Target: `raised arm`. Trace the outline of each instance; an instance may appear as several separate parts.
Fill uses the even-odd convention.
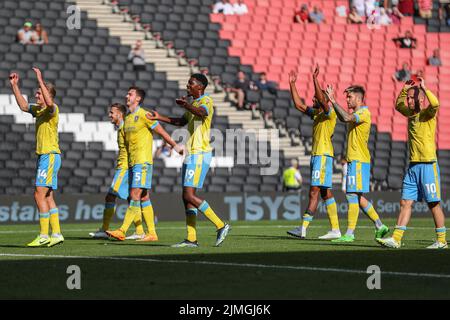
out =
[[[208,112],[207,109],[203,108],[197,108],[195,107],[187,101],[187,97],[185,96],[182,97],[176,100],[176,103],[194,115],[202,118],[206,118],[208,116]]]
[[[328,114],[330,110],[330,107],[327,101],[325,94],[324,94],[322,89],[317,78],[319,73],[319,65],[316,65],[316,68],[313,74],[313,78],[315,90],[315,96],[316,98],[319,102],[326,114]]]
[[[405,116],[409,116],[410,112],[408,107],[406,106],[405,102],[408,90],[414,85],[414,80],[410,80],[405,83],[405,84],[400,93],[398,97],[397,97],[395,109],[403,115]]]
[[[19,108],[24,112],[28,112],[29,108],[27,100],[22,96],[19,86],[19,75],[16,73],[11,73],[9,77],[12,90]]]
[[[295,71],[291,71],[289,74],[290,91],[296,109],[304,113],[306,113],[306,112],[308,108],[302,101],[298,93],[296,86],[297,74]]]
[[[424,79],[422,78],[418,78],[420,81],[420,88],[424,91],[429,102],[429,106],[427,107],[426,111],[430,116],[434,116],[436,113],[440,105],[438,98],[429,90],[426,88]]]
[[[45,105],[49,108],[52,113],[54,109],[54,103],[52,95],[51,95],[46,86],[41,72],[39,68],[34,67],[33,70],[36,74],[39,86],[44,99]]]
[[[326,93],[333,106],[340,121],[345,122],[355,122],[356,118],[354,114],[351,114],[344,110],[336,101],[334,95],[334,90],[332,86],[328,84],[326,91]]]
[[[146,114],[146,118],[150,120],[154,120],[170,124],[172,125],[181,127],[187,124],[187,120],[183,117],[179,118],[172,118],[165,116],[161,115],[157,112],[155,111],[151,111]]]
[[[174,148],[176,152],[177,152],[181,155],[185,154],[184,153],[184,148],[183,146],[178,144],[173,140],[165,129],[158,123],[153,129],[153,133],[154,132],[161,136],[161,138]]]

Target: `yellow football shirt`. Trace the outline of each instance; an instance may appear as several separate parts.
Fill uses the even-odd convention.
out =
[[[59,147],[58,136],[59,108],[55,103],[53,109],[53,113],[49,108],[45,106],[41,107],[36,104],[29,104],[29,108],[28,112],[34,117],[36,118],[36,154],[39,155],[54,153],[61,154]]]
[[[194,100],[192,105],[197,108],[204,108],[207,112],[207,116],[204,118],[194,115],[190,111],[185,112],[184,117],[188,122],[188,130],[190,135],[186,145],[187,150],[189,154],[195,154],[205,152],[210,152],[212,149],[210,145],[210,129],[213,115],[214,111],[214,103],[212,99],[208,95],[204,95]]]
[[[328,114],[321,108],[307,108],[307,114],[310,115],[313,120],[313,133],[312,156],[326,155],[327,156],[334,156],[334,151],[331,139],[334,133],[334,128],[335,130],[337,116],[335,110],[331,107]]]
[[[125,118],[124,123],[124,140],[126,149],[128,156],[128,165],[131,167],[137,164],[153,164],[153,154],[152,150],[153,140],[153,135],[151,129],[154,129],[158,125],[158,121],[148,120],[145,115],[149,112],[139,106],[133,113],[128,113]]]
[[[119,149],[117,161],[116,169],[128,169],[128,156],[125,143],[124,130],[124,123],[123,120],[117,129],[117,141]]]
[[[407,94],[407,90],[402,90],[396,102],[396,110],[408,118],[408,137],[410,156],[410,162],[428,162],[437,161],[435,140],[436,134],[436,116],[439,106],[439,102],[436,96],[429,90],[426,91],[426,95],[431,104],[426,108],[417,113],[413,110],[406,106],[405,101]]]
[[[348,124],[347,145],[346,160],[349,162],[354,161],[358,161],[366,163],[370,163],[371,158],[370,153],[368,147],[368,142],[370,134],[371,124],[371,114],[367,106],[360,107],[354,114],[355,116],[355,121]]]

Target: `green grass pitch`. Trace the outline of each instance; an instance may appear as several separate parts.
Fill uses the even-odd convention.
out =
[[[450,250],[433,251],[424,249],[435,237],[433,224],[431,219],[414,219],[405,235],[404,248],[397,250],[381,248],[373,239],[374,229],[367,219],[360,219],[354,244],[334,244],[316,238],[326,232],[328,227],[328,220],[317,220],[312,223],[307,240],[298,240],[287,236],[286,231],[295,226],[294,222],[282,221],[234,222],[228,237],[220,248],[214,247],[215,233],[213,226],[207,222],[198,222],[199,248],[171,248],[170,245],[183,239],[185,235],[184,222],[159,222],[157,228],[160,240],[155,243],[140,243],[132,241],[89,240],[88,232],[96,230],[99,224],[62,224],[65,244],[51,248],[28,248],[24,245],[36,236],[39,225],[0,226],[0,299],[202,299],[415,299],[450,299]],[[68,290],[66,283],[69,276],[66,271],[69,265],[78,265],[81,271],[81,290]],[[366,283],[369,276],[366,272],[369,265],[378,265],[381,270],[381,290],[369,290]],[[395,220],[385,220],[390,227],[395,224]]]

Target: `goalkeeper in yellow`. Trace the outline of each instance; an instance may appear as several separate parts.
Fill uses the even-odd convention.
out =
[[[224,223],[215,213],[206,200],[199,198],[196,194],[196,190],[202,188],[212,157],[212,149],[210,145],[210,128],[214,111],[213,101],[205,92],[208,82],[207,78],[202,74],[192,74],[187,85],[187,94],[195,99],[190,104],[185,96],[176,100],[176,103],[186,110],[182,118],[171,118],[160,115],[154,111],[152,116],[148,115],[147,117],[152,120],[157,120],[177,126],[181,126],[188,125],[189,137],[186,144],[188,154],[185,159],[183,166],[182,176],[183,186],[183,200],[185,208],[187,231],[187,238],[179,243],[172,246],[175,247],[198,247],[196,228],[196,217],[199,210],[215,225],[217,232],[215,246],[220,246],[225,239],[230,229],[229,224]]]
[[[348,124],[346,159],[348,163],[347,170],[346,196],[348,204],[348,225],[346,233],[339,238],[331,241],[334,242],[353,242],[355,238],[354,234],[359,214],[360,207],[365,213],[375,224],[375,238],[381,238],[389,232],[389,228],[381,222],[380,218],[371,203],[364,197],[364,193],[368,193],[370,185],[370,172],[371,160],[368,146],[371,124],[371,114],[367,106],[364,104],[365,92],[364,88],[360,86],[350,86],[345,91],[347,103],[350,113],[344,110],[335,100],[333,87],[328,86],[326,92],[328,97],[331,102],[339,120]]]
[[[36,74],[39,87],[35,93],[36,103],[28,103],[22,95],[19,86],[19,75],[16,73],[11,73],[9,78],[13,93],[16,99],[18,105],[22,111],[30,113],[36,120],[36,154],[38,155],[36,179],[34,196],[39,212],[40,230],[40,234],[31,242],[26,246],[33,247],[52,246],[63,243],[64,239],[61,233],[59,221],[59,212],[54,199],[54,192],[57,188],[57,175],[61,165],[61,159],[58,138],[59,107],[54,102],[56,91],[54,85],[44,81],[41,71],[37,68],[32,68]],[[49,229],[50,225],[52,230],[51,236],[49,236]]]
[[[443,249],[448,247],[446,240],[445,216],[440,204],[441,196],[439,167],[437,162],[435,138],[436,134],[436,116],[439,106],[439,101],[433,93],[426,88],[424,79],[419,78],[420,83],[417,87],[411,79],[406,83],[396,101],[396,110],[408,119],[408,136],[410,156],[410,164],[403,181],[401,205],[400,213],[392,237],[377,240],[382,246],[400,249],[403,235],[411,216],[411,211],[414,201],[426,201],[434,219],[437,240],[426,248],[431,249]],[[426,107],[426,98],[430,104]]]
[[[105,231],[109,236],[121,241],[125,240],[127,231],[132,223],[141,212],[148,229],[147,235],[138,241],[158,241],[158,236],[155,228],[153,207],[149,195],[151,185],[153,166],[153,131],[159,135],[179,153],[183,155],[183,150],[182,146],[176,144],[170,136],[157,121],[150,120],[145,116],[149,114],[142,106],[145,96],[145,91],[137,87],[130,87],[126,96],[126,103],[128,108],[128,112],[125,118],[123,128],[125,145],[128,156],[128,161],[130,185],[130,202],[122,226],[118,229]]]

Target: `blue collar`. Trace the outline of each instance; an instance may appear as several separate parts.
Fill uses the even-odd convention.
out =
[[[131,114],[135,114],[140,108],[140,106],[139,104],[134,112],[130,112]]]
[[[114,125],[114,127],[117,131],[118,130],[122,128],[124,124],[124,120],[123,120],[118,124],[120,125]]]
[[[204,97],[209,95],[207,94],[203,94],[203,95],[196,99],[194,100],[197,101],[198,101],[202,99]]]
[[[368,106],[362,106],[358,109],[368,109]]]

